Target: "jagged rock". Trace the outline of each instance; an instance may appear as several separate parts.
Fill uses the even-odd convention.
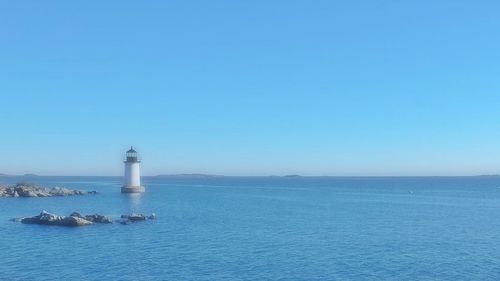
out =
[[[36,192],[35,194],[35,189],[28,188],[22,187],[15,187],[15,192],[21,197],[36,197],[38,196]]]
[[[82,226],[89,225],[95,223],[111,223],[114,221],[109,217],[97,214],[83,216],[78,212],[74,212],[67,216],[60,216],[46,212],[47,211],[43,211],[37,216],[24,218],[20,219],[20,223],[31,224],[51,225],[66,226]]]
[[[66,226],[81,226],[90,225],[94,223],[92,222],[82,218],[72,216],[68,216],[63,218],[63,225]]]
[[[51,189],[50,189],[49,193],[54,196],[62,196],[79,195],[84,195],[85,193],[79,190],[72,190],[67,188],[61,187],[55,187]]]
[[[44,224],[41,221],[39,216],[34,216],[36,217],[29,217],[23,218],[19,221],[22,223],[27,224]]]
[[[123,224],[128,224],[139,221],[151,220],[156,219],[156,215],[157,214],[153,213],[149,216],[148,216],[141,214],[131,213],[133,214],[127,215],[123,215],[121,216],[122,220],[120,223]]]
[[[102,215],[98,214],[86,215],[84,216],[78,212],[74,212],[67,216],[61,216],[47,212],[48,211],[42,211],[38,216],[21,218],[11,219],[13,221],[20,221],[21,223],[28,224],[53,225],[62,226],[81,226],[90,225],[96,223],[113,223],[113,220],[109,217]],[[156,214],[152,213],[149,217],[142,214],[137,214],[133,213],[129,215],[121,215],[122,220],[119,222],[122,224],[128,224],[139,221],[151,220],[156,219]]]
[[[128,220],[133,221],[139,221],[146,220],[146,216],[142,214],[132,214],[128,216]]]
[[[84,191],[70,189],[62,187],[56,187],[49,189],[35,186],[35,185],[27,183],[18,183],[11,186],[0,185],[0,197],[40,197],[63,196],[81,195],[90,194],[97,194],[97,192],[95,191],[84,192]]]
[[[42,211],[38,216],[30,217],[21,219],[21,223],[30,224],[37,224],[52,225],[56,225],[61,223],[62,217],[54,214],[49,213],[45,211]]]
[[[38,217],[39,217],[39,220],[47,224],[51,224],[62,220],[63,218],[64,217],[53,214],[49,213],[46,211],[42,211]]]
[[[86,215],[85,218],[87,220],[96,223],[111,223],[114,221],[110,218],[102,215],[96,214],[92,214],[94,215]]]
[[[74,212],[69,215],[71,216],[80,218],[85,219],[85,217],[81,215],[81,214],[77,212]]]
[[[21,223],[28,224],[54,225],[61,226],[81,226],[90,225],[94,223],[88,220],[75,216],[60,216],[46,212],[47,211],[42,211],[38,216],[30,217],[21,219]]]

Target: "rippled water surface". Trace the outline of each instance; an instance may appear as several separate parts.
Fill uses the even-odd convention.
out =
[[[0,280],[500,280],[500,177],[431,178],[297,178],[263,177],[166,178],[148,177],[142,179],[148,191],[140,196],[120,194],[120,177],[35,177],[27,180],[46,186],[56,185],[97,191],[101,194],[76,197],[36,198],[0,198]],[[66,215],[76,210],[84,214],[99,213],[116,217],[133,211],[157,214],[158,219],[129,225],[112,224],[73,228],[27,225],[9,221],[10,218],[35,215],[43,210]],[[23,179],[14,177],[0,177],[0,182],[12,183]]]

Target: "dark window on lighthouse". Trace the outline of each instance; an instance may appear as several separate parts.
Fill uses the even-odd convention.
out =
[[[126,156],[126,161],[129,162],[137,162],[137,153],[133,148],[132,146],[130,149],[130,150],[127,151]]]

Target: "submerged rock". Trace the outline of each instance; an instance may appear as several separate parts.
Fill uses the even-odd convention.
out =
[[[88,194],[97,194],[97,191],[89,191],[89,192],[61,187],[55,187],[48,189],[49,188],[38,187],[33,184],[27,183],[19,183],[10,186],[4,185],[0,185],[0,197],[40,197],[63,196],[83,195]]]

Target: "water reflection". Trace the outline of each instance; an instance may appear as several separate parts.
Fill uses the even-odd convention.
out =
[[[126,204],[124,204],[124,208],[126,206],[128,206],[128,212],[139,212],[141,209],[143,201],[142,198],[142,194],[140,193],[125,193],[127,194],[122,194],[124,199],[125,202],[126,200]]]

